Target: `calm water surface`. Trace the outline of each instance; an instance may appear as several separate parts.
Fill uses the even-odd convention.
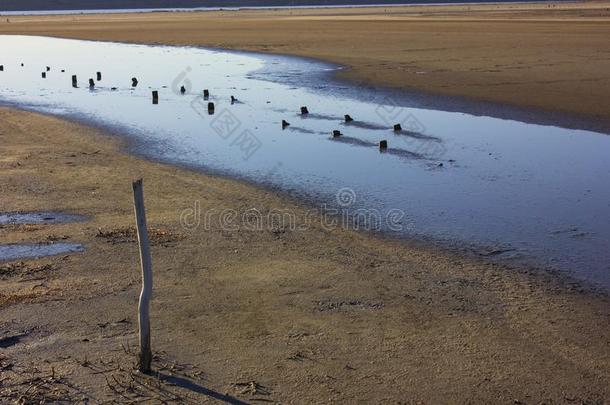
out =
[[[74,117],[117,129],[133,141],[133,149],[142,154],[275,187],[295,196],[344,210],[378,212],[382,230],[401,236],[428,239],[458,246],[471,246],[481,254],[513,261],[528,261],[568,272],[579,278],[610,288],[610,135],[453,112],[404,107],[406,99],[381,92],[350,87],[330,79],[337,66],[302,59],[181,47],[146,46],[19,36],[0,36],[0,100],[4,103],[63,116]],[[159,105],[151,104],[151,91],[159,91]],[[380,154],[378,142],[386,139],[390,148]],[[78,75],[78,88],[71,87],[71,75]],[[215,103],[214,115],[208,114],[208,102]],[[401,133],[391,130],[395,122],[403,126]],[[309,115],[300,115],[300,106],[308,106]],[[202,89],[209,89],[210,100],[202,98]],[[350,114],[354,121],[345,124],[343,114]],[[331,131],[340,130],[343,136],[332,138]],[[283,130],[280,121],[287,120],[291,125]],[[95,88],[89,89],[89,77],[95,80]],[[138,86],[133,89],[131,78],[138,78]]]
[[[0,262],[28,258],[37,258],[57,255],[69,253],[75,253],[85,251],[82,245],[71,243],[49,243],[47,244],[16,244],[0,245]]]

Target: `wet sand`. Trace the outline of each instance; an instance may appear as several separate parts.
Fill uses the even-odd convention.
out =
[[[610,397],[610,308],[608,297],[555,275],[515,268],[341,229],[326,231],[315,221],[303,231],[265,223],[264,230],[222,229],[217,221],[191,229],[180,227],[181,213],[199,201],[202,212],[221,207],[241,213],[253,207],[264,213],[276,208],[293,212],[302,224],[308,207],[246,184],[148,161],[128,155],[119,139],[99,131],[48,116],[0,108],[1,187],[0,206],[8,212],[55,211],[91,217],[83,222],[0,226],[0,244],[51,241],[84,244],[85,252],[1,264],[0,325],[1,397],[80,400],[173,399],[283,402],[391,402],[408,399],[417,402],[532,402],[602,402]],[[155,276],[155,293],[152,308],[154,367],[160,374],[150,378],[131,373],[135,358],[139,265],[133,225],[131,179],[144,176]]]
[[[340,76],[357,81],[451,96],[465,96],[473,99],[572,114],[610,124],[610,113],[607,106],[610,102],[610,2],[602,1],[581,3],[387,7],[380,8],[222,11],[214,12],[10,17],[10,22],[0,21],[0,33],[48,35],[75,38],[151,43],[200,45],[309,56],[339,63],[349,67]]]

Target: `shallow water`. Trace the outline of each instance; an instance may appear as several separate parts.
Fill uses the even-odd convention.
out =
[[[303,59],[190,48],[132,45],[3,35],[0,39],[0,65],[0,97],[3,102],[59,115],[80,118],[119,130],[131,138],[134,150],[146,156],[216,172],[271,186],[358,219],[359,228],[380,229],[393,234],[437,241],[457,246],[473,246],[481,255],[553,267],[610,288],[610,137],[605,134],[461,113],[406,107],[408,99],[371,89],[352,87],[332,80],[329,75],[339,67]],[[103,79],[91,90],[86,82],[101,70]],[[151,104],[151,90],[159,90],[159,105]],[[386,139],[390,147],[382,154],[377,145]],[[78,88],[71,87],[71,74],[78,75]],[[202,89],[210,89],[210,100],[202,100]],[[215,102],[214,115],[208,115],[207,103]],[[308,106],[309,115],[300,115],[300,106]],[[131,77],[138,77],[138,87],[131,88]],[[354,122],[344,123],[343,114],[350,114]],[[393,132],[394,123],[401,123],[403,131]],[[332,130],[340,130],[342,136],[333,139]],[[282,130],[282,119],[292,124]],[[231,105],[231,94],[239,100]],[[179,94],[183,84],[187,94]]]
[[[82,245],[71,243],[54,243],[50,244],[16,244],[0,245],[0,261],[10,261],[19,259],[44,257],[68,253],[82,252],[84,249]]]
[[[0,213],[0,225],[23,224],[49,224],[70,222],[86,220],[86,217],[56,212],[18,212],[16,213]]]

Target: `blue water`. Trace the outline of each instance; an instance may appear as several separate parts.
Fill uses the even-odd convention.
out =
[[[4,213],[0,213],[0,225],[27,224],[50,224],[79,221],[83,221],[87,218],[83,216],[54,212],[26,212]]]
[[[11,261],[19,259],[32,258],[36,258],[56,255],[70,253],[82,252],[84,249],[82,245],[71,243],[50,243],[48,244],[16,244],[0,245],[0,262],[5,261]]]
[[[9,104],[106,126],[128,138],[133,151],[160,160],[246,180],[274,188],[310,202],[319,210],[357,219],[350,226],[457,246],[468,246],[484,256],[551,267],[605,287],[610,287],[610,136],[601,133],[435,109],[410,107],[408,96],[353,87],[333,80],[331,74],[341,67],[302,59],[185,47],[152,46],[1,35],[0,101]],[[220,218],[223,207],[202,220],[189,218],[205,195],[193,195],[192,213],[178,207],[175,214],[189,227]],[[159,105],[151,104],[151,91],[159,91]],[[71,87],[71,75],[78,75],[78,88]],[[386,140],[389,148],[380,152],[379,141]],[[216,103],[213,115],[208,114],[208,102]],[[308,106],[308,115],[300,115],[300,106]],[[203,100],[203,89],[209,89],[210,100]],[[138,87],[131,87],[131,77],[138,77]],[[392,126],[399,122],[403,130],[395,133]],[[88,88],[89,77],[94,79],[95,88]],[[282,130],[282,119],[292,124]],[[342,135],[334,138],[331,131],[339,130]],[[96,71],[102,72],[102,81],[96,79]],[[345,123],[345,113],[355,119]]]

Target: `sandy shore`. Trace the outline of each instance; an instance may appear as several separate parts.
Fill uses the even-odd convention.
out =
[[[610,1],[577,3],[390,7],[382,8],[223,11],[219,12],[94,15],[11,17],[0,22],[0,33],[30,34],[146,43],[191,44],[309,56],[340,63],[350,68],[341,75],[350,79],[401,88],[510,104],[517,106],[569,113],[610,124],[610,40]]]
[[[88,215],[86,223],[0,226],[0,243],[59,241],[84,243],[86,252],[1,265],[0,322],[0,397],[12,399],[68,398],[94,401],[140,399],[224,400],[228,402],[265,400],[286,403],[339,402],[447,402],[537,403],[542,402],[602,402],[610,397],[610,306],[607,296],[584,291],[578,284],[553,276],[376,238],[343,229],[325,230],[316,219],[300,231],[265,222],[263,230],[250,230],[243,221],[237,230],[222,228],[217,220],[190,230],[180,226],[181,213],[199,203],[203,213],[220,207],[242,213],[253,207],[264,213],[276,208],[293,213],[301,225],[308,208],[262,190],[234,181],[195,173],[127,155],[118,139],[88,128],[54,118],[0,108],[0,205],[3,211],[53,210]],[[131,179],[144,175],[147,207],[152,234],[156,294],[152,306],[156,377],[134,375],[139,267],[132,225]]]
[[[2,211],[56,210],[89,216],[86,222],[52,225],[0,226],[0,243],[59,241],[84,243],[86,252],[0,265],[0,399],[119,401],[137,400],[311,403],[371,403],[375,402],[602,403],[610,398],[610,302],[608,296],[585,290],[578,284],[557,276],[343,230],[325,230],[316,216],[305,229],[293,230],[271,223],[253,231],[244,220],[237,229],[225,229],[215,220],[191,229],[180,226],[180,214],[199,205],[202,213],[220,207],[242,213],[253,207],[264,213],[276,208],[289,211],[303,224],[310,208],[247,184],[147,161],[127,154],[120,139],[92,128],[33,113],[0,108],[0,206]],[[547,8],[540,5],[422,7],[379,9],[271,11],[93,16],[13,17],[0,23],[0,32],[128,41],[209,45],[314,56],[350,65],[347,77],[383,84],[472,97],[608,119],[609,53],[606,3],[578,3]],[[144,176],[155,273],[155,296],[152,309],[155,377],[133,374],[139,266],[132,225],[131,179]]]

